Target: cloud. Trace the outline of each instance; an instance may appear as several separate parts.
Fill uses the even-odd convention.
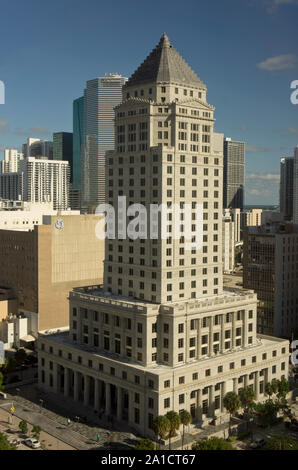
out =
[[[249,173],[244,177],[248,180],[250,180],[250,179],[255,181],[258,180],[264,180],[279,181],[280,177],[281,176],[277,173]]]
[[[293,54],[283,54],[285,55],[275,56],[267,59],[257,64],[257,67],[263,70],[270,71],[283,70],[287,69],[291,69],[298,65],[298,57]]]
[[[279,185],[280,175],[277,173],[268,173],[257,172],[253,173],[247,173],[245,179],[245,197],[246,203],[253,204],[275,204],[279,197]]]
[[[264,5],[266,10],[269,14],[273,14],[276,13],[279,8],[280,7],[286,5],[298,5],[298,0],[262,0],[262,4]]]
[[[262,153],[271,151],[270,150],[270,149],[263,147],[256,146],[250,145],[246,145],[246,147],[245,147],[247,152]]]
[[[51,133],[48,129],[37,127],[33,127],[28,129],[27,130],[23,128],[15,128],[14,133],[15,135],[26,136],[33,136],[31,135],[40,136],[46,136],[51,134]]]
[[[288,128],[287,130],[292,134],[297,134],[298,136],[298,127],[296,128]]]
[[[5,120],[1,118],[0,119],[0,134],[5,134],[9,132],[8,126],[8,122]]]

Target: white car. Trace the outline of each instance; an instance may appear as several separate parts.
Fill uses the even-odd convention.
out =
[[[34,449],[39,448],[40,446],[40,442],[37,440],[33,438],[29,438],[25,440],[24,443],[25,444],[30,447]]]

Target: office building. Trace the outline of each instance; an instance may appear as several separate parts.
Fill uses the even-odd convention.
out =
[[[294,162],[293,166],[294,170],[293,175],[293,222],[298,225],[298,146],[296,146],[294,150]]]
[[[293,186],[294,164],[294,157],[283,157],[280,161],[280,191],[279,196],[280,202],[280,210],[282,217],[286,221],[291,221],[293,217]]]
[[[292,224],[272,223],[258,227],[247,227],[244,232],[243,279],[244,288],[252,289],[257,293],[258,301],[257,329],[259,333],[287,338],[298,337],[298,294],[297,290],[298,274],[297,264],[298,242],[298,227]]]
[[[68,161],[70,170],[70,183],[72,183],[73,167],[73,134],[69,132],[57,132],[53,134],[53,159],[57,161]]]
[[[231,138],[225,138],[224,143],[224,161],[223,184],[223,208],[239,208],[243,211],[244,197],[244,176],[245,154],[245,144],[241,142],[232,141]]]
[[[84,98],[83,96],[73,101],[73,172],[72,189],[77,190],[81,190],[82,178],[82,160],[84,141]]]
[[[123,87],[123,101],[115,109],[116,149],[106,155],[106,199],[116,210],[116,222],[120,222],[123,200],[118,200],[118,195],[126,197],[128,207],[140,202],[149,212],[151,203],[165,204],[167,215],[160,225],[154,216],[150,227],[157,230],[157,236],[122,237],[120,233],[105,240],[104,285],[75,288],[70,294],[70,331],[51,335],[41,334],[39,338],[39,386],[47,392],[57,393],[75,401],[95,411],[102,409],[106,415],[127,423],[143,435],[154,437],[153,419],[172,410],[179,412],[186,408],[192,415],[194,427],[214,420],[219,423],[230,419],[223,405],[223,398],[227,392],[249,385],[254,386],[258,400],[264,399],[265,382],[288,374],[288,341],[256,336],[256,296],[252,290],[223,289],[222,274],[222,198],[223,138],[214,133],[214,107],[207,103],[206,86],[170,43],[165,33],[159,43]],[[191,214],[190,231],[186,232],[185,207]],[[182,209],[177,217],[172,206]],[[140,230],[147,219],[140,217]],[[198,202],[203,212],[194,212]],[[126,228],[124,224],[119,229],[123,234]],[[202,228],[202,239],[196,228]]]
[[[23,154],[19,152],[15,149],[4,149],[4,158],[1,162],[1,173],[17,173],[19,168],[19,163],[23,158]]]
[[[105,199],[105,152],[108,150],[113,150],[115,145],[114,120],[114,107],[118,105],[121,101],[122,93],[122,87],[127,79],[120,75],[112,74],[107,74],[105,77],[97,78],[87,81],[86,88],[84,94],[84,142],[83,165],[83,195],[83,205],[96,207],[99,203],[104,203]]]
[[[28,318],[28,333],[36,337],[39,330],[55,329],[68,326],[69,322],[69,310],[68,299],[69,291],[74,287],[97,284],[102,280],[103,274],[104,240],[97,238],[95,232],[99,217],[94,215],[79,215],[61,211],[55,215],[42,214],[42,223],[36,224],[30,229],[26,223],[21,230],[18,226],[6,230],[2,226],[0,232],[0,262],[1,266],[0,279],[0,286],[10,289],[13,294],[12,298],[17,299],[16,308],[9,310],[8,314],[18,314]],[[22,220],[27,220],[24,212]]]
[[[27,143],[22,145],[23,153],[25,158],[33,157],[38,158],[42,157],[46,157],[49,159],[53,159],[53,142],[51,141],[44,140],[33,138],[28,138]]]

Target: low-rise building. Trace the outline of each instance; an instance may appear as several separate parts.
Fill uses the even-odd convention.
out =
[[[104,240],[97,239],[95,231],[96,225],[99,220],[99,216],[91,215],[43,215],[43,225],[35,225],[32,230],[0,230],[0,285],[12,289],[13,294],[17,301],[17,310],[8,313],[15,313],[22,314],[29,318],[29,333],[36,336],[39,330],[63,327],[68,325],[68,300],[69,291],[74,287],[98,283],[103,277]]]

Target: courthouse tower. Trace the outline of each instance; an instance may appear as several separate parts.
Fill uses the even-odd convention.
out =
[[[144,435],[154,436],[153,419],[172,410],[179,412],[185,409],[191,412],[194,428],[213,419],[218,423],[230,418],[223,405],[224,395],[230,391],[237,392],[245,386],[253,386],[258,401],[264,399],[265,384],[273,378],[288,377],[288,341],[256,335],[257,298],[252,290],[222,288],[222,201],[223,135],[214,132],[214,108],[207,103],[205,85],[174,48],[164,33],[159,43],[124,86],[122,103],[115,108],[115,150],[106,154],[106,201],[116,208],[117,223],[124,208],[118,207],[118,196],[126,197],[127,207],[139,202],[147,208],[147,216],[140,218],[140,229],[150,226],[150,204],[165,204],[168,208],[165,239],[159,223],[157,238],[130,239],[118,236],[114,239],[107,239],[104,269],[104,285],[74,289],[70,294],[70,332],[39,336],[39,386],[48,392],[52,391],[94,411],[102,410],[107,416],[114,415],[117,421],[124,421]],[[177,222],[171,210],[173,204],[189,209],[179,215],[180,237],[173,237]],[[191,224],[190,239],[199,246],[189,250],[185,233],[186,218],[190,214]],[[202,240],[194,240],[199,223],[202,229]],[[202,206],[201,216],[195,211],[196,203]]]

